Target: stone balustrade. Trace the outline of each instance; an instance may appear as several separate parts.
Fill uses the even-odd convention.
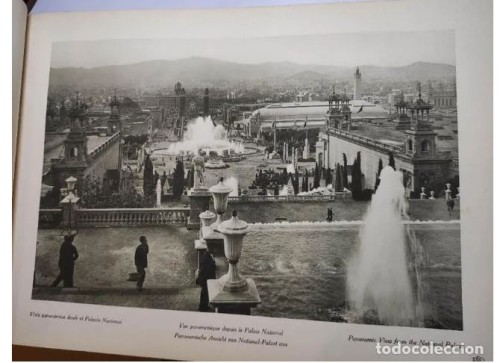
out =
[[[346,199],[351,198],[351,192],[339,192],[334,195],[279,195],[275,196],[265,195],[253,195],[231,196],[228,197],[228,203],[265,203],[288,202],[327,202],[332,201],[338,199]]]
[[[120,132],[117,132],[114,134],[105,142],[101,144],[96,148],[92,150],[90,150],[89,155],[90,158],[94,159],[96,158],[106,150],[118,140],[119,140],[121,136]]]
[[[164,208],[121,208],[119,209],[80,209],[76,211],[77,219],[77,224],[79,228],[92,227],[118,227],[122,226],[126,227],[135,226],[159,226],[163,225],[176,226],[186,226],[190,208],[178,208],[174,209]]]
[[[356,142],[370,147],[379,149],[385,152],[392,152],[395,154],[404,154],[405,152],[404,147],[389,144],[367,137],[351,132],[346,131],[333,128],[328,128],[327,131],[328,133],[347,140]]]
[[[189,213],[189,208],[112,208],[108,209],[75,209],[77,228],[112,227],[156,226],[186,226]],[[39,214],[39,228],[59,228],[62,221],[62,213],[61,209],[40,209]]]

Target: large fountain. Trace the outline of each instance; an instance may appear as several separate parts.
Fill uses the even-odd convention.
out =
[[[372,199],[360,231],[358,248],[349,262],[347,269],[346,301],[348,305],[348,315],[351,319],[367,323],[371,321],[378,324],[409,326],[423,326],[422,289],[419,267],[422,261],[422,250],[417,239],[403,222],[407,217],[407,205],[401,173],[395,171],[387,165],[382,171],[380,177],[381,182]]]
[[[169,146],[167,152],[171,154],[196,154],[200,150],[208,155],[213,152],[222,157],[232,154],[243,154],[245,150],[242,143],[234,142],[228,140],[226,131],[222,125],[215,125],[209,115],[207,118],[199,117],[189,123],[183,137],[183,141],[174,143]]]

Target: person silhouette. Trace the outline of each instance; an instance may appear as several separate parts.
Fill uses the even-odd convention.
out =
[[[216,278],[216,264],[213,256],[210,250],[208,248],[203,254],[201,260],[200,269],[198,275],[197,282],[201,287],[200,299],[199,306],[199,311],[204,312],[210,311],[209,305],[209,297],[208,293],[207,280]]]
[[[77,250],[73,243],[75,235],[68,235],[64,236],[64,240],[60,247],[59,256],[58,266],[60,270],[59,274],[52,284],[51,287],[57,287],[62,280],[63,282],[63,287],[74,287],[73,279],[74,267],[74,262],[78,259],[79,255]]]
[[[139,276],[137,282],[137,290],[142,291],[146,275],[146,271],[145,270],[148,266],[148,261],[147,256],[149,252],[149,247],[147,243],[147,238],[144,236],[140,236],[140,245],[136,248],[135,255],[134,259],[137,270]]]
[[[327,211],[327,221],[332,222],[333,220],[333,212],[331,208],[328,208]]]

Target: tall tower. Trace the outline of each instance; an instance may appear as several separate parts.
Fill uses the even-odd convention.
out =
[[[354,74],[354,92],[353,99],[356,100],[360,100],[361,98],[361,74],[359,70],[359,67],[356,67],[356,70]]]
[[[180,135],[181,141],[183,138],[184,128],[185,124],[186,98],[186,93],[184,88],[181,88],[179,92],[180,99],[179,106],[180,129]]]
[[[121,130],[120,123],[120,113],[119,108],[120,104],[117,99],[116,95],[116,91],[115,90],[115,94],[110,104],[111,112],[107,125],[107,136],[110,136]]]
[[[87,157],[87,140],[84,129],[82,127],[82,121],[84,117],[83,111],[77,97],[75,104],[72,108],[69,114],[70,124],[70,131],[64,141],[64,147],[65,151],[64,156],[64,164],[80,165],[82,164],[86,165]]]
[[[348,131],[350,131],[351,123],[351,112],[349,106],[349,100],[346,94],[343,95],[337,94],[334,92],[328,97],[329,109],[327,115],[327,124],[329,128],[340,129],[347,128]]]
[[[58,189],[65,186],[65,180],[71,176],[78,178],[77,187],[78,190],[82,182],[85,171],[89,164],[87,152],[87,139],[84,128],[82,128],[82,123],[85,117],[85,113],[77,96],[75,104],[71,107],[68,117],[70,122],[70,130],[64,142],[64,159],[59,163],[53,165],[54,179],[54,186]]]
[[[396,115],[395,119],[396,125],[396,129],[400,130],[404,130],[407,129],[411,127],[411,122],[410,118],[407,113],[409,104],[408,103],[404,101],[404,96],[403,92],[399,92],[401,93],[397,96],[397,101],[394,105],[396,109]]]
[[[210,115],[209,111],[210,105],[210,101],[209,92],[208,88],[206,88],[204,93],[203,102],[203,117],[207,117]]]
[[[429,119],[429,111],[434,107],[423,100],[421,94],[421,87],[420,82],[417,82],[418,100],[409,104],[405,108],[405,114],[407,108],[410,112],[411,127],[404,132],[407,136],[406,149],[406,153],[417,159],[425,158],[426,159],[431,159],[435,157],[437,152],[436,147],[436,137],[437,135],[432,126]]]

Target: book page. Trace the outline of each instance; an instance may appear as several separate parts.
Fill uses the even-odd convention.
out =
[[[188,10],[37,14],[31,18],[25,73],[15,215],[13,336],[16,344],[172,359],[215,360],[329,360],[442,359],[477,360],[492,359],[492,35],[491,2],[428,0],[216,10]]]
[[[12,31],[13,37],[12,42],[13,46],[12,53],[12,62],[13,66],[12,75],[12,147],[13,158],[12,160],[13,166],[13,178],[14,176],[16,154],[19,113],[19,109],[21,98],[21,93],[22,77],[24,60],[25,38],[27,22],[27,8],[23,1],[17,0],[12,0],[12,23],[13,21]]]

